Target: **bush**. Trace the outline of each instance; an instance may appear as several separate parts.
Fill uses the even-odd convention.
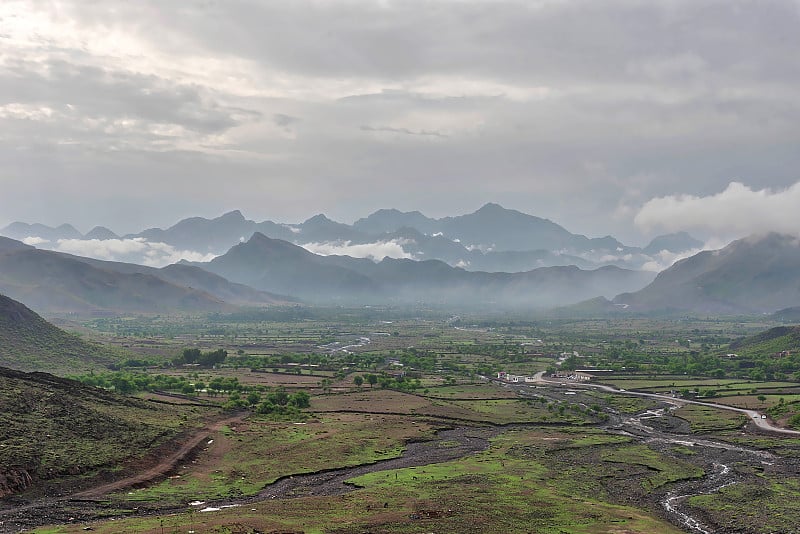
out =
[[[800,429],[800,413],[798,413],[789,418],[788,423],[791,427],[796,429]]]

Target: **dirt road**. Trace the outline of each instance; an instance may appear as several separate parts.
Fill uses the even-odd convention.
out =
[[[746,409],[715,403],[676,398],[668,395],[630,391],[620,389],[605,385],[600,384],[572,383],[568,383],[570,387],[589,387],[616,394],[645,397],[659,400],[680,406],[687,404],[692,404],[709,407],[746,414],[753,423],[759,428],[766,431],[788,435],[796,436],[800,436],[800,431],[782,428],[774,425],[766,418],[762,418],[762,414],[755,410]],[[562,384],[563,380],[549,380],[544,377],[544,372],[539,372],[534,376],[536,383],[546,384],[550,386],[556,386]]]
[[[212,423],[196,433],[175,452],[159,461],[159,463],[144,471],[130,477],[99,486],[71,495],[70,498],[83,499],[97,498],[110,493],[151,482],[174,470],[178,463],[186,457],[190,452],[207,439],[209,435],[229,425],[241,422],[246,414],[240,414]]]

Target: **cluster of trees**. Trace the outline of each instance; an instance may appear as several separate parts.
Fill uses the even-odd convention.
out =
[[[376,353],[325,354],[317,353],[283,353],[285,354],[265,356],[243,355],[228,359],[226,365],[236,367],[244,367],[254,369],[268,369],[287,364],[315,365],[324,370],[336,369],[345,364],[352,365],[358,368],[373,368],[383,363],[384,355]]]
[[[204,391],[210,396],[226,393],[247,391],[261,386],[246,386],[240,383],[236,377],[215,377],[207,384],[196,378],[192,381],[191,377],[124,371],[117,371],[96,374],[92,373],[71,377],[85,384],[106,389],[113,389],[122,394],[132,394],[144,391],[166,391],[179,392],[185,394],[194,394],[200,391]]]
[[[288,393],[283,387],[279,387],[274,391],[266,392],[262,389],[258,390],[251,390],[245,397],[238,391],[232,392],[224,406],[227,409],[234,409],[252,407],[257,407],[257,413],[267,414],[277,410],[281,407],[290,407],[300,409],[309,407],[310,403],[310,395],[303,391],[292,393]]]
[[[92,373],[71,377],[87,385],[108,389],[112,389],[123,394],[131,394],[143,391],[163,390],[170,391],[180,391],[191,384],[186,377],[178,377],[159,374],[155,375],[124,371],[117,371],[96,374]],[[194,391],[194,385],[191,390]]]
[[[779,358],[766,351],[756,354],[743,355],[735,358],[727,358],[722,355],[710,343],[702,343],[699,348],[694,348],[694,340],[688,350],[663,352],[647,351],[642,344],[627,340],[623,342],[613,341],[605,346],[603,352],[579,358],[570,357],[562,363],[562,368],[569,369],[584,367],[598,367],[633,373],[703,376],[718,378],[731,377],[758,381],[791,379],[800,380],[800,354],[795,353]],[[682,347],[686,348],[687,341],[679,343]]]
[[[354,376],[353,381],[356,386],[360,388],[364,383],[368,383],[373,388],[376,384],[385,389],[393,389],[413,391],[421,387],[421,383],[419,379],[411,379],[404,376],[396,376],[369,374],[359,375]]]
[[[302,410],[310,406],[310,395],[303,391],[289,393],[283,388],[278,388],[277,390],[270,392],[264,397],[258,392],[251,392],[245,399],[237,393],[231,395],[223,408],[230,409],[235,409],[249,407],[255,407],[257,413],[269,416],[274,419],[285,420],[291,420],[302,419],[306,417]]]
[[[180,356],[172,361],[177,365],[192,364],[196,364],[202,367],[210,368],[222,364],[226,359],[228,355],[227,351],[220,349],[208,352],[203,352],[198,348],[185,348]]]
[[[430,352],[411,348],[404,351],[399,355],[399,361],[406,367],[420,370],[431,371],[435,369],[437,364],[437,354]]]
[[[368,374],[363,376],[361,375],[356,375],[353,380],[355,385],[360,388],[366,381],[371,387],[378,383],[378,376],[374,374]]]
[[[99,374],[91,373],[74,377],[84,384],[111,389],[123,394],[132,394],[143,391],[172,391],[191,395],[203,390],[210,396],[221,394],[229,394],[223,408],[228,410],[254,408],[260,414],[271,415],[278,419],[292,420],[305,418],[302,410],[310,406],[310,395],[302,390],[291,394],[281,387],[271,392],[266,386],[249,386],[242,384],[234,377],[215,377],[207,384],[198,380],[192,382],[185,376],[154,375],[121,371]]]

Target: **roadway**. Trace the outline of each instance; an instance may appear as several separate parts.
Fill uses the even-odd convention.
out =
[[[534,374],[535,382],[542,384],[546,384],[552,386],[559,386],[563,384],[569,385],[569,387],[588,387],[602,390],[610,393],[644,397],[658,399],[676,405],[681,406],[687,404],[692,404],[720,409],[745,414],[759,428],[766,431],[787,435],[800,436],[800,431],[787,429],[773,425],[768,419],[762,418],[762,414],[755,410],[746,409],[715,403],[684,399],[679,399],[668,395],[631,391],[615,388],[611,386],[600,384],[591,384],[576,382],[565,382],[562,380],[549,380],[544,377],[544,371]]]

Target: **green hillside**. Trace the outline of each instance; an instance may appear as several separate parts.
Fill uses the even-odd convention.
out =
[[[0,294],[0,366],[25,371],[44,371],[59,374],[103,368],[126,357],[120,351],[86,341],[75,335],[66,332],[52,325],[24,305]]]
[[[758,334],[741,339],[731,344],[730,349],[735,352],[742,355],[767,356],[787,351],[793,354],[800,351],[800,326],[780,326],[765,331]]]
[[[127,461],[144,455],[152,448],[175,436],[181,430],[179,413],[174,405],[167,408],[140,400],[120,396],[110,392],[44,373],[24,373],[0,367],[0,494],[0,498],[26,491],[39,492],[68,478],[90,476],[115,471]]]

